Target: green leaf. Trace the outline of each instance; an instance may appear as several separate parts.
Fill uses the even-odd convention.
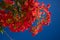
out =
[[[0,3],[0,7],[2,8],[3,6],[7,6],[6,5],[3,1]]]
[[[3,33],[3,29],[1,25],[0,27],[0,33],[4,34]]]
[[[3,34],[3,30],[1,30],[2,35]]]
[[[26,0],[19,0],[19,2],[22,6],[24,4]]]
[[[0,7],[1,10],[3,8],[1,7]]]

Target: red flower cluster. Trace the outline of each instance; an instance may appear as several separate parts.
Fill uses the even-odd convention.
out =
[[[15,5],[15,1],[9,0],[3,0],[4,2],[5,3],[9,5],[13,5],[9,7],[12,7],[14,4],[13,10],[9,9],[11,10],[8,9],[8,12],[6,12],[7,8],[4,9],[3,7],[0,11],[0,25],[4,27],[9,27],[12,32],[18,32],[22,31],[22,32],[26,30],[28,30],[28,28],[30,28],[30,32],[34,33],[33,34],[33,36],[37,34],[38,34],[38,31],[39,33],[42,29],[42,26],[45,25],[49,24],[50,22],[50,11],[49,13],[48,9],[50,6],[50,5],[49,3],[46,7],[44,3],[43,2],[41,6],[40,3],[38,1],[34,0],[27,0],[23,1],[24,3],[25,4],[21,5],[18,0],[17,2],[17,6],[22,8],[20,9],[18,9]],[[34,21],[35,23],[35,19],[36,20],[40,21],[36,24],[38,25],[34,27],[32,25]],[[44,15],[45,13],[46,17],[42,16],[43,15]],[[14,9],[15,12],[13,12]],[[44,11],[41,11],[42,10]]]
[[[12,0],[3,0],[6,4],[10,5],[14,5],[14,1]]]

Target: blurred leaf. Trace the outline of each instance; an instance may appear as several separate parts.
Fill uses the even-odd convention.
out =
[[[3,29],[1,25],[0,27],[0,33],[4,34],[3,33]]]
[[[19,2],[22,6],[24,4],[26,0],[19,0]]]
[[[0,4],[0,6],[5,6],[6,4],[2,1]]]

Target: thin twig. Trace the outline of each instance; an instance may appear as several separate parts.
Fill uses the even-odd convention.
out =
[[[13,40],[5,30],[4,32],[9,39],[12,40]]]

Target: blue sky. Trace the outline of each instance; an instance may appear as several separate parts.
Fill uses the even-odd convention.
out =
[[[5,28],[5,30],[13,40],[60,40],[60,0],[39,0],[39,2],[44,2],[47,6],[48,3],[52,5],[51,6],[49,10],[51,13],[51,22],[49,26],[44,26],[42,32],[41,31],[38,35],[37,34],[34,38],[28,30],[24,32],[20,32],[16,33],[11,32],[8,28]],[[0,32],[0,40],[9,40],[9,39],[4,33],[3,36]]]

